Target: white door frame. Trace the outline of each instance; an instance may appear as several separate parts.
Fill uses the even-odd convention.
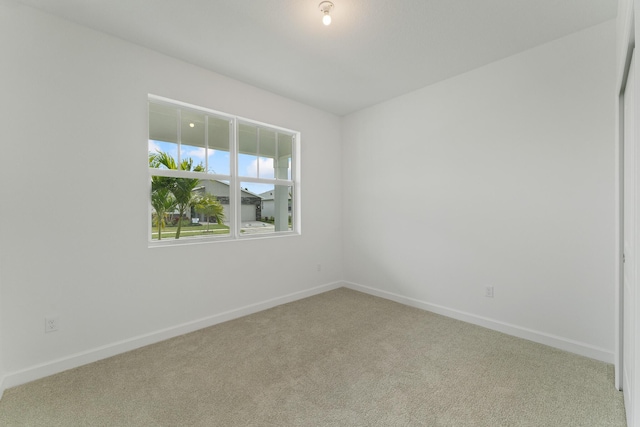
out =
[[[618,390],[622,390],[623,323],[624,267],[623,263],[624,243],[623,217],[624,205],[624,171],[623,167],[624,161],[624,96],[630,63],[635,44],[634,25],[634,15],[633,10],[628,16],[627,22],[623,23],[624,27],[623,31],[625,44],[623,73],[619,78],[617,112],[617,124],[616,167],[618,172],[617,189],[616,193],[618,210],[616,221],[618,226],[619,234],[616,244],[616,259],[618,263],[616,271],[616,292],[615,299],[616,303],[615,310],[615,352],[614,357],[615,379],[615,386]]]
[[[616,247],[618,266],[616,270],[615,345],[614,365],[615,369],[615,387],[624,392],[629,427],[640,427],[640,399],[638,399],[638,389],[640,385],[640,316],[640,295],[637,275],[633,284],[635,290],[634,301],[625,301],[624,266],[623,262],[625,237],[624,220],[624,174],[625,155],[624,150],[625,122],[625,95],[631,62],[634,52],[636,34],[640,29],[636,24],[640,15],[640,0],[631,0],[627,4],[630,10],[621,10],[617,11],[625,18],[625,22],[619,22],[622,38],[618,48],[621,56],[618,60],[618,71],[617,82],[618,86],[617,123],[617,153],[616,162],[618,173],[617,204],[619,211],[616,219],[620,232]],[[640,198],[640,162],[635,161],[630,165],[636,170],[632,171],[634,187],[632,196],[635,201],[635,211],[631,219],[632,227],[636,230],[630,230],[634,235],[630,237],[636,242],[635,254],[626,258],[627,268],[633,268],[636,272],[640,264],[640,247],[638,247],[640,226],[640,206],[638,202]],[[634,113],[635,131],[633,137],[636,154],[640,149],[640,133],[636,118],[640,109],[640,99],[638,87],[640,74],[638,61],[636,57],[633,78],[635,87],[632,100]],[[623,359],[625,344],[634,346],[633,360]],[[632,387],[624,391],[625,383],[625,368],[630,368],[629,372],[634,378],[626,378]],[[625,321],[632,321],[631,330],[634,335],[625,334]],[[634,313],[630,318],[624,314],[625,303]],[[624,343],[625,335],[631,342]]]

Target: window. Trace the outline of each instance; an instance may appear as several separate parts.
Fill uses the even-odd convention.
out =
[[[299,163],[297,156],[299,149],[299,133],[289,130],[155,96],[149,96],[149,136],[148,140],[150,189],[149,240],[152,246],[198,241],[225,240],[296,234],[300,234],[299,205]]]

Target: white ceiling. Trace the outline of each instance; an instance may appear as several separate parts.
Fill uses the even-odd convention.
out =
[[[328,27],[323,26],[317,0],[15,0],[242,81],[339,115],[343,115],[456,75],[613,18],[617,11],[617,0],[334,0],[333,23]]]

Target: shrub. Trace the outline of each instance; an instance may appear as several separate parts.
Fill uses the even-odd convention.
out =
[[[178,226],[179,222],[181,223],[182,226],[187,226],[191,225],[191,223],[190,219],[186,218],[182,218],[181,222],[178,217],[175,217],[171,222],[172,226]]]

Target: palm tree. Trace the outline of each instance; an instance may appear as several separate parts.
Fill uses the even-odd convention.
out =
[[[178,225],[175,238],[179,239],[181,231],[183,217],[192,204],[194,200],[192,192],[199,183],[199,179],[195,178],[182,178],[162,177],[162,185],[170,191],[175,201],[175,206],[178,210]],[[167,169],[178,170],[175,159],[165,152],[159,151],[158,152],[149,154],[149,161],[150,167],[157,168],[163,167]],[[192,170],[193,160],[189,158],[181,161],[179,170],[190,171]],[[193,168],[194,172],[204,172],[204,166],[198,165]]]
[[[155,153],[149,153],[149,166],[153,168],[160,168],[164,167],[164,168],[173,170],[177,170],[177,166],[174,158],[167,153],[159,150]]]
[[[207,193],[201,196],[197,196],[194,203],[194,207],[196,212],[204,215],[207,219],[207,232],[209,232],[209,218],[214,217],[217,223],[221,225],[224,220],[224,209],[222,205],[213,194]]]
[[[151,204],[156,213],[156,219],[158,230],[158,240],[161,240],[162,233],[162,229],[165,225],[166,214],[174,210],[176,205],[176,202],[174,197],[162,179],[163,177],[154,176],[152,179]]]
[[[175,210],[175,199],[170,190],[173,178],[158,176],[152,176],[151,200],[151,204],[156,214],[156,221],[158,229],[158,240],[162,239],[162,229],[165,225],[165,218],[167,213]],[[164,153],[149,153],[149,167],[159,168],[161,164],[175,167],[175,163],[171,157]]]

